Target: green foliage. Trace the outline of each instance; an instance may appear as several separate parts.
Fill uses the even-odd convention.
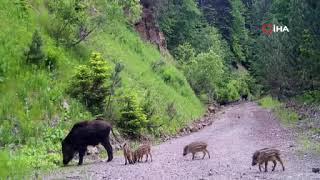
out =
[[[199,6],[203,12],[204,17],[209,24],[217,28],[224,39],[229,43],[230,43],[231,39],[231,28],[233,18],[231,14],[232,7],[231,3],[232,2],[228,0],[224,1],[218,1],[204,0],[199,3]]]
[[[233,17],[233,22],[231,32],[231,47],[235,56],[237,57],[239,62],[247,63],[246,62],[246,56],[247,52],[245,52],[246,47],[248,39],[248,33],[246,28],[245,27],[245,21],[244,14],[245,8],[241,0],[231,0],[231,5],[232,9],[231,14]]]
[[[235,80],[231,80],[224,86],[226,87],[221,88],[219,92],[218,93],[218,98],[219,102],[232,102],[239,99],[240,97],[240,95],[238,91],[238,82]]]
[[[288,124],[296,122],[298,119],[298,114],[293,110],[289,108],[279,108],[275,110],[276,113],[278,118],[283,121],[283,122]]]
[[[270,96],[266,96],[258,101],[258,104],[264,108],[267,108],[275,111],[276,116],[284,123],[289,124],[289,125],[298,120],[298,114],[292,109],[283,107],[281,103],[277,100],[274,99]]]
[[[47,1],[47,7],[50,14],[49,19],[46,23],[46,27],[50,35],[58,42],[65,45],[69,46],[73,46],[78,44],[84,40],[104,23],[106,19],[105,14],[102,9],[99,8],[102,2],[98,0],[94,1],[78,0],[66,0],[64,1]]]
[[[166,36],[169,50],[172,50],[177,47],[181,44],[188,42],[194,47],[201,46],[201,44],[197,44],[198,42],[199,36],[205,36],[204,28],[198,28],[204,26],[205,26],[201,18],[201,13],[197,7],[196,3],[192,0],[176,1],[172,0],[168,0],[167,3],[162,4],[158,3],[156,8],[158,12],[158,18],[160,27]],[[199,38],[202,40],[200,43],[204,42],[206,38]]]
[[[115,95],[115,92],[116,88],[119,88],[121,84],[121,80],[120,73],[124,68],[123,64],[118,62],[115,66],[114,71],[111,75],[110,80],[111,80],[111,84],[109,88],[109,92],[106,102],[107,100],[105,107],[105,116],[110,117],[110,116],[112,117],[114,113],[113,112],[112,101],[114,100],[112,99]]]
[[[298,102],[302,103],[311,104],[320,104],[320,91],[318,90],[314,90],[316,91],[310,91],[303,93],[303,94],[296,97],[295,98]]]
[[[280,106],[280,102],[274,99],[270,96],[265,96],[267,97],[264,97],[259,100],[258,99],[258,104],[265,108],[272,109],[274,109]]]
[[[71,96],[80,100],[92,113],[97,114],[103,110],[105,99],[108,95],[108,87],[107,83],[109,79],[110,75],[110,67],[104,59],[102,58],[100,53],[92,53],[90,60],[89,65],[82,65],[77,68],[77,71],[73,77],[68,92]]]
[[[196,55],[196,52],[194,48],[188,43],[185,43],[178,46],[178,47],[173,50],[173,55],[178,62],[183,65],[186,64],[190,63]]]
[[[253,11],[262,11],[266,13],[253,13],[251,19],[263,19],[263,22],[273,23],[279,25],[284,25],[288,27],[290,31],[289,33],[273,33],[272,35],[258,34],[254,35],[253,47],[250,51],[254,56],[254,61],[252,69],[257,79],[264,87],[265,91],[281,98],[290,97],[300,94],[306,91],[319,89],[319,64],[319,42],[318,34],[315,30],[319,25],[318,17],[320,16],[319,10],[320,6],[319,2],[306,2],[294,0],[287,1],[279,0],[264,3],[255,1]],[[255,27],[250,31],[255,32],[259,32],[259,27]]]
[[[123,6],[117,1],[110,0],[104,1],[48,1],[40,0],[23,2],[27,8],[24,13],[15,1],[3,0],[0,4],[1,27],[0,36],[0,102],[0,145],[8,151],[10,163],[15,159],[23,164],[25,168],[20,167],[18,162],[6,164],[4,169],[10,175],[18,171],[13,171],[15,167],[32,171],[56,168],[61,162],[59,138],[65,136],[75,122],[85,119],[90,119],[92,115],[81,102],[81,98],[72,98],[66,93],[75,79],[73,77],[75,67],[79,67],[78,75],[84,78],[78,85],[83,83],[83,89],[88,90],[84,86],[94,81],[100,83],[105,76],[101,65],[107,62],[108,70],[108,78],[104,81],[103,90],[114,82],[118,82],[121,76],[121,86],[125,89],[136,89],[139,106],[135,112],[143,111],[141,115],[136,116],[142,119],[147,118],[146,123],[138,130],[142,133],[147,131],[159,136],[164,133],[174,133],[185,124],[201,115],[203,111],[203,107],[192,90],[183,74],[175,68],[173,61],[170,57],[162,57],[158,51],[151,45],[142,41],[127,23],[126,18],[123,14]],[[38,33],[42,40],[42,52],[47,56],[41,64],[47,67],[50,71],[43,68],[34,69],[29,67],[24,60],[24,51],[32,38],[34,30],[39,28]],[[114,112],[114,120],[120,119],[121,102],[117,94],[118,88],[113,88],[114,95],[111,101]],[[99,61],[93,65],[88,61],[91,52],[102,52],[101,57],[107,57],[106,61]],[[120,60],[125,67],[119,75],[111,74],[111,67],[116,67]],[[160,59],[164,62],[159,71],[155,71],[151,66]],[[174,107],[175,111],[172,115],[167,115],[167,107]],[[99,12],[98,17],[90,13],[94,8]],[[78,34],[83,30],[86,32],[83,37]],[[111,91],[107,88],[106,94],[110,95]],[[167,105],[174,101],[174,106]],[[109,21],[103,21],[106,16]],[[98,92],[97,96],[105,94]],[[97,110],[100,115],[103,111]],[[76,42],[82,42],[76,46]],[[92,32],[89,36],[88,32]]]
[[[12,179],[23,179],[28,170],[26,166],[26,160],[22,158],[19,156],[14,156],[8,151],[4,150],[0,150],[0,179],[7,179],[11,178]]]
[[[45,57],[45,56],[42,50],[42,45],[43,43],[40,35],[37,29],[33,34],[32,37],[32,41],[28,47],[28,49],[25,53],[26,58],[26,62],[30,64],[41,65],[44,63]]]
[[[199,93],[203,91],[209,95],[209,96],[213,96],[216,94],[218,87],[222,82],[223,76],[225,72],[226,68],[224,64],[223,60],[219,55],[218,56],[212,48],[208,53],[202,53],[196,56],[194,60],[194,61],[185,67],[186,76],[191,86],[192,86],[196,93]]]
[[[141,15],[142,8],[140,4],[140,0],[120,0],[119,3],[120,5],[124,7],[124,10],[127,17],[128,22],[132,24],[135,24],[140,18],[140,13]]]
[[[123,106],[120,113],[121,113],[120,118],[118,122],[118,127],[122,128],[123,133],[131,137],[139,137],[144,131],[147,124],[147,120],[146,115],[145,115],[135,92],[131,91],[126,91],[122,97],[121,96],[122,100]]]
[[[218,91],[217,99],[219,102],[223,102],[227,103],[228,102],[232,102],[241,99],[241,96],[244,95],[249,96],[251,95],[249,86],[251,78],[247,71],[239,70],[239,71],[234,72],[229,76],[228,81],[226,78],[226,81],[222,83],[222,84]]]

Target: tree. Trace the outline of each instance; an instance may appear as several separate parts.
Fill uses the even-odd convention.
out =
[[[225,72],[226,68],[223,60],[219,55],[218,56],[212,48],[208,53],[202,53],[197,56],[186,68],[185,72],[188,80],[191,86],[198,95],[201,93],[206,93],[210,98],[214,97],[219,86],[222,82],[223,76]]]
[[[31,64],[40,65],[43,63],[44,63],[45,57],[45,55],[42,50],[42,40],[40,35],[38,31],[39,30],[35,30],[32,37],[32,40],[29,46],[27,51],[25,53],[26,58],[26,62]]]
[[[77,73],[72,77],[71,83],[69,87],[68,92],[71,96],[78,99],[94,114],[98,114],[103,112],[105,100],[109,93],[108,88],[109,79],[110,75],[110,67],[104,59],[102,58],[100,53],[92,53],[90,60],[89,65],[82,65],[77,68]]]
[[[123,64],[119,63],[116,63],[114,70],[110,78],[111,82],[111,84],[109,88],[109,92],[106,104],[106,110],[107,115],[111,115],[112,113],[112,106],[111,108],[112,101],[112,97],[113,97],[115,93],[115,89],[120,86],[121,82],[120,72],[122,71],[124,67]]]
[[[140,104],[140,103],[137,98],[137,94],[136,93],[131,91],[126,91],[122,97],[123,106],[121,110],[121,113],[120,118],[118,122],[118,127],[120,127],[125,134],[134,138],[136,138],[140,136],[143,132],[147,124],[147,119]]]
[[[97,4],[101,2],[99,1],[71,0],[64,0],[62,1],[48,1],[48,8],[51,16],[50,23],[47,27],[49,33],[58,43],[63,44],[69,46],[74,46],[80,43],[84,40],[88,38],[93,32],[103,25],[106,21],[106,13],[100,11],[103,11],[98,8]]]

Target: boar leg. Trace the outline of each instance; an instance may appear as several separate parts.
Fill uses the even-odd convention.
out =
[[[285,168],[282,161],[279,156],[276,156],[277,159],[280,163],[282,166],[284,172],[285,170]]]
[[[152,155],[150,151],[149,153],[151,160],[152,163]]]
[[[86,150],[85,148],[81,148],[79,151],[79,160],[78,165],[82,165],[83,161],[83,158],[85,154]]]
[[[109,139],[106,139],[105,141],[101,143],[103,145],[107,152],[108,156],[108,158],[107,162],[110,162],[113,158],[113,152],[112,147],[109,141]]]
[[[127,157],[125,155],[125,165],[127,165]],[[130,163],[130,162],[129,161],[129,163]]]
[[[274,171],[277,163],[274,159],[273,162],[274,165],[272,171]]]
[[[205,150],[207,153],[209,157],[210,160],[210,154],[208,150],[206,148]]]
[[[268,162],[269,161],[266,161],[265,164],[265,172],[269,171],[267,170]]]
[[[259,170],[261,173],[261,164],[259,162]]]
[[[145,162],[147,162],[148,158],[148,153],[146,153],[146,158]]]
[[[206,154],[206,152],[205,151],[201,151],[203,152],[203,156],[202,158],[203,160]]]
[[[192,160],[196,159],[195,158],[195,153],[192,153]]]

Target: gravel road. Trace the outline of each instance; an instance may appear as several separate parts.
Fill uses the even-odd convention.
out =
[[[249,102],[239,104],[227,107],[218,113],[213,124],[196,133],[168,141],[156,146],[152,147],[153,162],[141,163],[130,165],[124,165],[124,158],[120,156],[115,157],[113,161],[108,163],[104,162],[86,163],[82,166],[71,166],[59,169],[44,175],[42,179],[88,179],[97,180],[102,179],[129,180],[133,179],[142,180],[156,180],[161,179],[165,180],[212,179],[296,179],[320,179],[320,174],[311,173],[311,167],[320,167],[320,158],[309,153],[302,153],[299,146],[295,141],[294,135],[279,124],[278,120],[274,119],[268,111],[259,107],[256,103]],[[283,172],[279,164],[274,172],[258,172],[258,166],[251,167],[251,158],[254,151],[266,147],[274,147],[279,149],[287,171]],[[183,147],[190,142],[200,140],[209,143],[208,149],[211,154],[211,160],[206,157],[203,161],[201,152],[196,160],[191,161],[191,154],[185,157],[182,156]],[[271,170],[271,163],[269,163],[269,171]]]

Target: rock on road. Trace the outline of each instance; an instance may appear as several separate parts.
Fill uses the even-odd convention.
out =
[[[229,106],[219,112],[216,116],[213,124],[196,133],[168,141],[156,146],[152,146],[153,162],[145,162],[132,165],[124,165],[124,158],[120,156],[115,157],[113,161],[108,163],[104,162],[98,162],[84,165],[79,167],[73,166],[59,169],[44,175],[43,179],[89,179],[95,180],[104,179],[127,180],[135,179],[158,180],[217,179],[299,179],[303,180],[308,179],[320,179],[320,174],[311,173],[311,168],[320,166],[320,158],[308,154],[298,153],[299,146],[295,141],[294,135],[280,125],[279,121],[274,118],[268,110],[263,109],[253,102],[247,102],[236,105]],[[271,172],[272,163],[269,163],[269,172],[259,172],[257,166],[251,167],[251,158],[254,151],[266,147],[274,147],[279,149],[286,168],[283,172],[279,162],[275,171]],[[206,156],[204,160],[201,159],[202,154],[201,152],[196,160],[191,161],[191,154],[185,157],[182,156],[183,147],[189,143],[198,140],[204,141],[208,143],[208,149],[211,155],[211,160]]]

